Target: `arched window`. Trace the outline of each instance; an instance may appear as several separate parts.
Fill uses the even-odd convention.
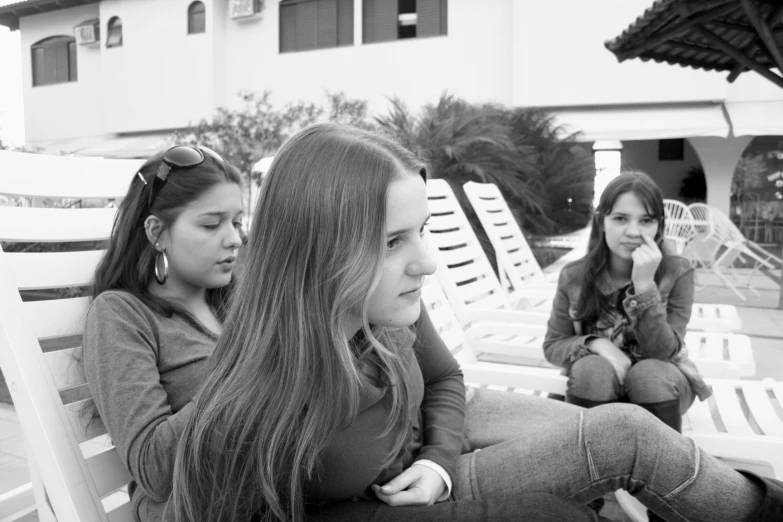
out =
[[[77,81],[76,41],[73,36],[54,36],[39,41],[31,46],[32,60],[32,77],[33,86],[38,86]]]
[[[188,34],[205,33],[206,28],[205,5],[200,1],[193,1],[188,8]]]
[[[115,16],[109,19],[107,29],[107,33],[106,48],[122,46],[123,42],[122,33],[122,23],[120,18]]]

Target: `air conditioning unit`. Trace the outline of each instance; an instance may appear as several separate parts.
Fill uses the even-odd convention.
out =
[[[239,19],[258,18],[263,8],[263,0],[229,0],[229,5],[230,17],[233,19]]]
[[[81,45],[97,44],[100,42],[99,25],[98,19],[85,22],[79,25],[74,28],[75,38],[78,44]]]

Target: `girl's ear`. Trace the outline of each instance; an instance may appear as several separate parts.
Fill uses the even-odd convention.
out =
[[[164,229],[164,225],[160,218],[154,215],[150,215],[145,219],[144,224],[145,232],[148,240],[150,244],[155,245],[158,241]]]

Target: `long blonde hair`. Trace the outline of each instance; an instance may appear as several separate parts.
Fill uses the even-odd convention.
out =
[[[390,140],[365,131],[332,124],[319,124],[301,131],[282,147],[272,164],[263,185],[253,221],[243,281],[238,286],[218,344],[211,361],[211,371],[199,395],[179,445],[176,459],[172,502],[179,521],[246,520],[257,513],[262,521],[285,520],[300,521],[304,519],[303,481],[314,478],[321,453],[339,430],[351,425],[358,411],[360,394],[365,386],[388,386],[391,407],[385,434],[396,432],[396,443],[386,459],[389,464],[405,442],[410,427],[406,356],[414,338],[409,330],[392,330],[369,325],[366,313],[370,294],[379,281],[386,248],[385,213],[387,188],[394,179],[409,172],[426,176],[426,168],[413,154]],[[372,382],[361,369],[368,365],[379,378]],[[354,338],[356,317],[363,319],[361,333]]]

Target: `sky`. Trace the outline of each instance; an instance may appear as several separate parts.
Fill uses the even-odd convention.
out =
[[[24,124],[22,94],[20,38],[20,31],[11,31],[0,25],[0,137],[5,141],[20,145],[24,142]],[[0,0],[0,5],[7,2]]]

